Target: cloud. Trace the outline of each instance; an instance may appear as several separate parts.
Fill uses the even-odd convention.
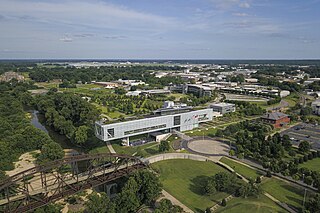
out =
[[[239,7],[244,8],[250,8],[250,4],[247,2],[241,2],[239,5]]]
[[[144,12],[137,11],[123,6],[116,5],[99,0],[86,1],[82,0],[79,1],[75,0],[46,2],[39,0],[27,0],[23,1],[17,0],[1,0],[0,13],[7,14],[11,16],[19,17],[28,16],[28,20],[41,23],[65,25],[71,27],[82,27],[102,29],[109,28],[122,29],[125,27],[138,30],[147,27],[167,27],[176,24],[175,19],[164,16],[160,16]]]
[[[109,39],[124,39],[128,37],[126,36],[104,36],[104,38]]]
[[[88,33],[81,33],[80,34],[76,34],[72,35],[75,37],[82,38],[94,37],[95,35],[96,34]]]
[[[245,13],[234,13],[231,15],[239,17],[246,17],[251,16],[249,14]]]
[[[234,0],[209,0],[214,3],[215,7],[222,10],[227,10],[235,7],[246,8],[250,8],[250,4],[246,1]]]
[[[59,39],[60,41],[65,42],[71,42],[74,40],[70,37],[66,36],[64,37]]]

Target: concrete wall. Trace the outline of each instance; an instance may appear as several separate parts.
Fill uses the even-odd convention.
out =
[[[165,160],[176,159],[187,159],[199,161],[206,161],[210,160],[206,157],[193,154],[183,153],[165,153],[167,154],[162,154],[149,157],[145,159],[143,159],[144,162],[150,164],[161,161]]]

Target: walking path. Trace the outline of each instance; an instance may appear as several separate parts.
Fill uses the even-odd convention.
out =
[[[273,201],[283,208],[287,210],[288,212],[292,213],[296,213],[298,212],[294,210],[287,205],[288,204],[283,203],[268,193],[266,192],[264,192],[265,197],[266,196]]]
[[[116,152],[112,146],[110,142],[106,142],[108,148],[110,152],[110,153],[115,154]]]
[[[180,206],[183,210],[185,212],[189,213],[193,213],[193,211],[182,203],[177,199],[167,192],[168,191],[162,190],[162,193],[164,197],[165,198],[169,200],[175,205]],[[158,201],[159,201],[162,199],[160,198]]]

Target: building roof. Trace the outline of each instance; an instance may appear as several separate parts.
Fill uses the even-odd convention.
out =
[[[285,117],[288,117],[288,115],[281,112],[274,112],[272,113],[268,113],[262,116],[261,118],[271,120],[277,120],[281,119]]]
[[[231,103],[227,103],[221,102],[223,103],[217,103],[209,105],[212,107],[212,106],[217,107],[225,107],[230,106],[234,106],[236,105]]]

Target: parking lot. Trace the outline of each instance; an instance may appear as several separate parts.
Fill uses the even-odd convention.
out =
[[[316,125],[308,124],[303,123],[295,126],[289,129],[282,132],[281,135],[287,134],[290,138],[292,141],[294,145],[300,145],[298,144],[302,141],[307,141],[311,144],[314,149],[320,149],[320,126]]]

